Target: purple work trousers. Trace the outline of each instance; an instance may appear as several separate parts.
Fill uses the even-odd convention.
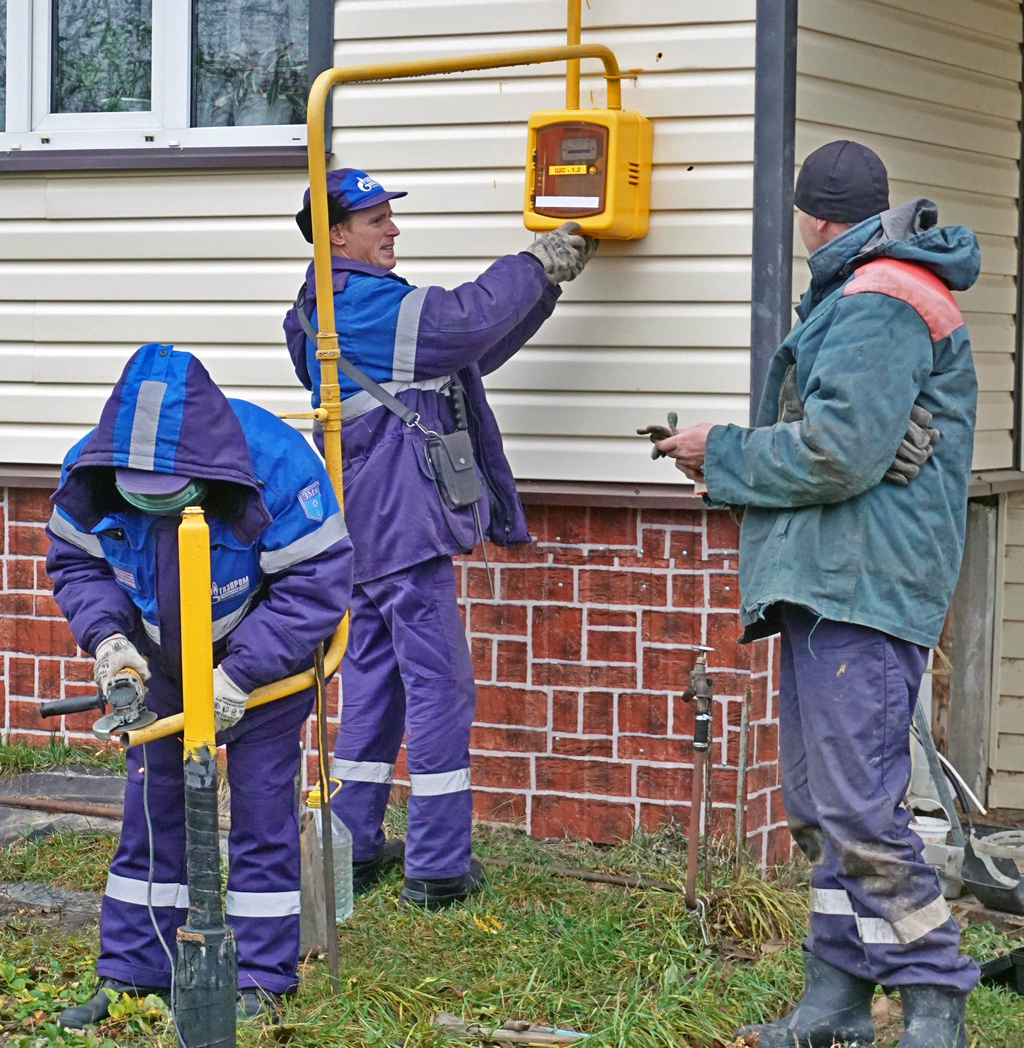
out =
[[[911,778],[910,725],[929,650],[872,628],[820,618],[797,605],[782,605],[779,713],[783,797],[789,825],[796,842],[813,865],[810,892],[810,932],[804,947],[822,960],[857,977],[891,987],[920,984],[966,993],[978,982],[979,970],[970,958],[959,955],[959,931],[942,896],[936,870],[923,860],[921,839],[909,829],[910,815],[902,804]]]
[[[233,927],[238,945],[238,988],[257,987],[278,994],[293,993],[298,984],[300,865],[296,780],[300,759],[300,735],[313,701],[308,690],[254,709],[217,738],[226,745],[228,781],[231,789],[230,870],[227,886],[226,922]],[[100,951],[96,967],[97,975],[145,987],[170,987],[170,964],[152,925],[146,904],[149,898],[161,935],[174,958],[177,928],[187,919],[188,907],[182,742],[179,734],[128,749],[126,757],[128,774],[121,839],[110,867],[100,918]],[[182,711],[180,688],[155,670],[148,685],[147,706],[162,716]],[[150,861],[149,836],[145,811],[147,804],[152,833],[152,883],[148,885]]]
[[[352,588],[350,637],[342,665],[342,711],[331,774],[344,783],[331,805],[352,832],[354,861],[366,861],[377,856],[384,842],[382,826],[397,757],[404,733],[410,792],[405,860],[406,876],[421,879],[457,877],[469,870],[472,803],[470,784],[469,736],[475,709],[475,683],[470,655],[458,609],[453,563],[449,557],[438,557]]]

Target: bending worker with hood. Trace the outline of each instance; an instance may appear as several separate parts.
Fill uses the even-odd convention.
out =
[[[901,990],[906,1026],[899,1048],[965,1048],[964,1003],[980,974],[972,959],[959,955],[959,933],[903,802],[910,781],[910,723],[930,649],[938,642],[963,552],[977,391],[968,333],[951,292],[973,286],[979,271],[978,240],[965,227],[938,227],[936,206],[923,198],[889,210],[887,173],[877,154],[857,143],[838,140],[807,156],[795,186],[798,228],[809,253],[811,283],[798,308],[799,320],[772,358],[754,427],[695,425],[656,443],[688,477],[705,482],[709,502],[743,508],[739,561],[743,642],[781,632],[779,712],[783,798],[792,835],[812,864],[809,935],[804,944],[805,994],[785,1018],[739,1031],[758,1034],[760,1048],[875,1043],[870,1007],[876,984]],[[915,404],[941,435],[899,483],[885,483]]]
[[[469,738],[475,707],[474,673],[458,609],[452,555],[466,552],[485,537],[502,546],[529,541],[524,514],[481,379],[518,351],[553,311],[562,283],[580,274],[597,245],[572,223],[538,237],[524,252],[502,256],[474,280],[453,289],[413,286],[394,273],[396,226],[389,201],[407,194],[388,191],[364,172],[342,168],[327,174],[333,292],[339,342],[345,506],[356,555],[350,638],[342,665],[343,707],[331,773],[344,784],[332,803],[353,834],[354,891],[365,891],[387,867],[402,863],[402,841],[385,841],[381,826],[404,731],[411,791],[402,901],[432,909],[463,899],[482,885],[483,869],[470,855],[471,817]],[[298,301],[284,320],[287,343],[299,379],[319,404],[314,272],[312,263]],[[296,220],[307,241],[313,240],[309,190]]]
[[[303,436],[259,406],[225,398],[197,358],[168,346],[145,345],[130,359],[104,407],[97,427],[67,453],[47,533],[51,542],[46,564],[58,603],[80,647],[95,656],[94,677],[102,691],[127,666],[148,679],[147,707],[162,717],[182,711],[181,636],[177,531],[183,507],[201,504],[210,530],[215,721],[218,742],[226,745],[231,802],[226,918],[235,931],[238,953],[239,1019],[275,1010],[279,997],[297,989],[300,875],[295,777],[300,765],[300,734],[312,707],[311,689],[246,711],[249,692],[312,666],[312,652],[337,629],[349,602],[352,556],[347,531],[325,469]],[[109,1011],[106,989],[140,995],[169,992],[172,972],[160,936],[173,953],[176,933],[188,914],[182,743],[180,735],[129,748],[122,834],[108,877],[100,918],[99,989],[90,1001],[62,1012],[59,1023],[71,1029],[102,1021]],[[151,903],[160,937],[152,926],[146,903]]]

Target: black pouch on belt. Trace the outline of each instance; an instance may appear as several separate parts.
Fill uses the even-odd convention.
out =
[[[456,510],[473,505],[482,499],[482,492],[474,465],[473,449],[468,431],[460,429],[448,434],[434,435],[427,438],[425,445],[427,459],[440,496],[449,509]]]

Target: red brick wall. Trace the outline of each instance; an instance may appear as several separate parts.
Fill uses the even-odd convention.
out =
[[[527,511],[536,543],[507,550],[487,549],[495,588],[492,597],[480,548],[458,560],[468,630],[478,680],[478,712],[472,740],[475,807],[480,818],[520,824],[536,836],[576,835],[605,843],[670,819],[688,821],[692,756],[692,705],[682,700],[698,645],[714,647],[708,658],[714,689],[712,831],[734,834],[742,695],[751,692],[745,825],[749,847],[766,863],[789,854],[779,792],[771,643],[738,647],[737,527],[727,512],[535,506]],[[92,712],[55,723],[38,719],[37,701],[89,692],[91,661],[79,653],[53,601],[43,564],[49,493],[36,489],[0,489],[3,589],[0,595],[0,732],[13,738],[45,742],[53,730],[78,741],[91,740]],[[308,777],[315,775],[315,723],[307,733]]]

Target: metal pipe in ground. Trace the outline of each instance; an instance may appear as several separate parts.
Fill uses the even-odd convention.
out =
[[[735,841],[734,870],[737,872],[743,861],[745,842],[746,814],[746,786],[748,766],[748,745],[750,702],[751,694],[749,688],[744,690],[741,707],[740,730],[735,817]]]
[[[211,583],[209,530],[201,508],[186,507],[178,530],[182,631],[182,684],[184,715],[184,778],[187,868],[189,887],[189,914],[185,925],[178,929],[172,1005],[183,1048],[235,1048],[236,1035],[237,957],[233,930],[225,924],[222,906],[218,830],[216,740],[213,706],[212,621],[209,596]]]

